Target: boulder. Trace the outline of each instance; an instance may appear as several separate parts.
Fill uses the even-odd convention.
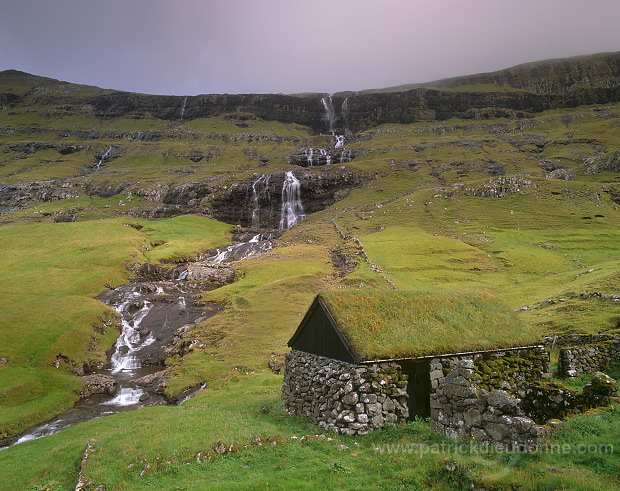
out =
[[[196,262],[188,265],[187,270],[187,279],[194,281],[216,282],[218,283],[229,284],[233,282],[235,277],[235,273],[234,269],[223,266],[219,264],[207,262]]]
[[[80,393],[80,397],[87,397],[94,394],[101,394],[114,395],[117,389],[117,384],[114,379],[114,378],[108,375],[96,374],[84,376],[83,379],[85,386]]]

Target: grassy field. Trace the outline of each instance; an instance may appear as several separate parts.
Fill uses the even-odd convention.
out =
[[[357,438],[334,437],[300,440],[319,431],[307,421],[281,414],[279,400],[281,377],[270,373],[268,362],[281,360],[288,341],[317,293],[329,291],[372,292],[409,291],[492,292],[532,334],[620,332],[618,303],[578,295],[582,292],[620,293],[620,182],[616,171],[591,172],[592,162],[607,161],[620,149],[620,104],[544,112],[527,119],[463,120],[380,126],[350,137],[346,145],[361,155],[342,167],[375,176],[333,205],[312,215],[274,241],[274,250],[236,264],[236,282],[202,295],[225,306],[223,312],[192,329],[197,346],[182,358],[170,358],[169,395],[204,381],[209,388],[179,407],[154,407],[85,423],[55,435],[0,451],[0,477],[6,489],[73,489],[86,443],[95,438],[95,450],[84,471],[94,484],[128,489],[285,488],[456,489],[475,484],[491,490],[521,486],[526,489],[611,489],[618,486],[618,460],[604,453],[487,454],[474,448],[455,454],[438,448],[451,442],[432,433],[428,422],[420,421]],[[150,210],[156,202],[123,192],[107,199],[83,194],[0,212],[0,359],[0,435],[11,436],[66,409],[76,400],[82,383],[71,370],[87,361],[103,361],[118,332],[113,313],[94,298],[104,290],[129,281],[140,263],[174,264],[193,260],[210,248],[229,243],[233,226],[194,215],[151,221],[126,216],[129,209]],[[164,121],[146,117],[99,119],[86,109],[69,112],[53,105],[0,110],[0,184],[11,185],[37,180],[78,178],[110,146],[119,146],[120,155],[78,179],[94,186],[115,186],[129,181],[144,189],[205,179],[222,190],[253,175],[290,170],[287,157],[298,148],[327,145],[330,139],[297,125],[219,116],[191,121]],[[616,444],[620,421],[617,408],[572,420],[552,440],[570,446]],[[74,223],[54,223],[55,216],[75,215]],[[215,453],[220,441],[237,451]],[[335,259],[346,256],[350,267],[343,271]],[[208,199],[200,210],[209,213]]]
[[[43,439],[25,443],[1,452],[0,471],[5,489],[60,490],[73,489],[80,469],[91,484],[90,490],[102,484],[108,489],[292,489],[468,489],[472,484],[489,489],[570,489],[606,490],[618,487],[619,462],[610,445],[617,450],[620,440],[620,413],[617,409],[572,419],[559,431],[542,451],[532,454],[505,453],[465,441],[453,441],[432,432],[427,422],[419,421],[375,432],[363,437],[323,435],[307,420],[281,413],[279,397],[282,378],[275,375],[256,374],[234,377],[220,381],[179,407],[153,407],[88,422]],[[86,445],[93,440],[94,451],[82,469],[81,461]]]

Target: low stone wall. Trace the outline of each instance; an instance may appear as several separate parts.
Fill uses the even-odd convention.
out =
[[[505,390],[493,389],[489,391],[482,389],[475,383],[474,378],[476,373],[474,359],[462,358],[447,375],[439,387],[431,396],[431,416],[433,429],[451,438],[472,438],[480,442],[495,444],[511,450],[525,450],[536,447],[549,432],[549,427],[538,425],[530,418],[524,415],[519,406],[519,401]]]
[[[408,416],[407,377],[403,375],[399,365],[395,363],[379,363],[364,365],[354,365],[316,355],[293,350],[286,354],[282,396],[284,403],[284,410],[288,413],[309,417],[322,428],[342,434],[366,434],[375,429],[383,427],[387,423],[397,423],[406,421]]]
[[[590,373],[615,367],[620,366],[620,336],[606,336],[600,341],[589,344],[585,344],[568,348],[564,348],[560,350],[558,362],[558,371],[560,376],[571,377],[576,377],[583,373]]]
[[[606,374],[598,372],[592,377],[591,382],[584,387],[581,393],[565,388],[559,384],[546,382],[532,384],[524,387],[524,394],[520,406],[524,413],[537,422],[543,424],[551,420],[563,419],[573,414],[577,414],[592,408],[610,404],[617,393],[618,383]]]

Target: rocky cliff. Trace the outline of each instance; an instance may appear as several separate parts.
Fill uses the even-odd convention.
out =
[[[445,80],[423,85],[435,87],[403,86],[402,90],[383,92],[342,93],[329,98],[331,114],[326,110],[324,95],[318,94],[293,95],[273,94],[218,94],[191,96],[161,96],[102,90],[85,86],[80,93],[75,85],[57,81],[56,87],[48,78],[42,86],[41,77],[32,76],[33,90],[23,90],[24,84],[28,84],[28,74],[11,70],[0,72],[0,103],[6,106],[37,104],[72,105],[87,109],[99,118],[150,116],[166,120],[186,120],[226,114],[251,115],[262,119],[296,123],[310,127],[317,132],[340,131],[347,129],[353,132],[386,123],[409,123],[428,120],[442,120],[454,117],[518,117],[548,109],[609,102],[620,100],[620,52],[526,64],[497,72]],[[450,91],[443,88],[480,84],[502,87],[502,91]],[[506,86],[516,89],[506,91]]]

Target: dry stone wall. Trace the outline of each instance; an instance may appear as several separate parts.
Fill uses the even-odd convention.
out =
[[[600,340],[596,342],[561,349],[559,354],[558,365],[558,371],[561,376],[572,377],[576,377],[583,373],[591,373],[600,370],[605,370],[614,367],[620,366],[620,336],[605,336]]]
[[[549,432],[549,427],[538,425],[520,410],[519,400],[504,390],[494,389],[488,391],[480,388],[475,382],[474,377],[476,373],[474,359],[463,358],[451,369],[438,388],[431,396],[431,416],[433,429],[451,438],[466,438],[501,446],[511,450],[525,450],[536,447]]]
[[[355,365],[308,353],[293,350],[286,355],[282,395],[285,411],[290,414],[296,414],[310,418],[321,427],[341,434],[364,435],[387,424],[393,424],[406,421],[408,416],[407,378],[396,363],[377,363],[365,365]]]
[[[524,384],[534,381],[551,378],[551,370],[548,353],[543,348],[529,348],[525,349],[489,352],[470,355],[435,358],[430,361],[431,390],[435,390],[442,384],[446,375],[462,360],[466,359],[474,361],[472,381],[485,390],[500,389],[509,391],[516,391]]]

